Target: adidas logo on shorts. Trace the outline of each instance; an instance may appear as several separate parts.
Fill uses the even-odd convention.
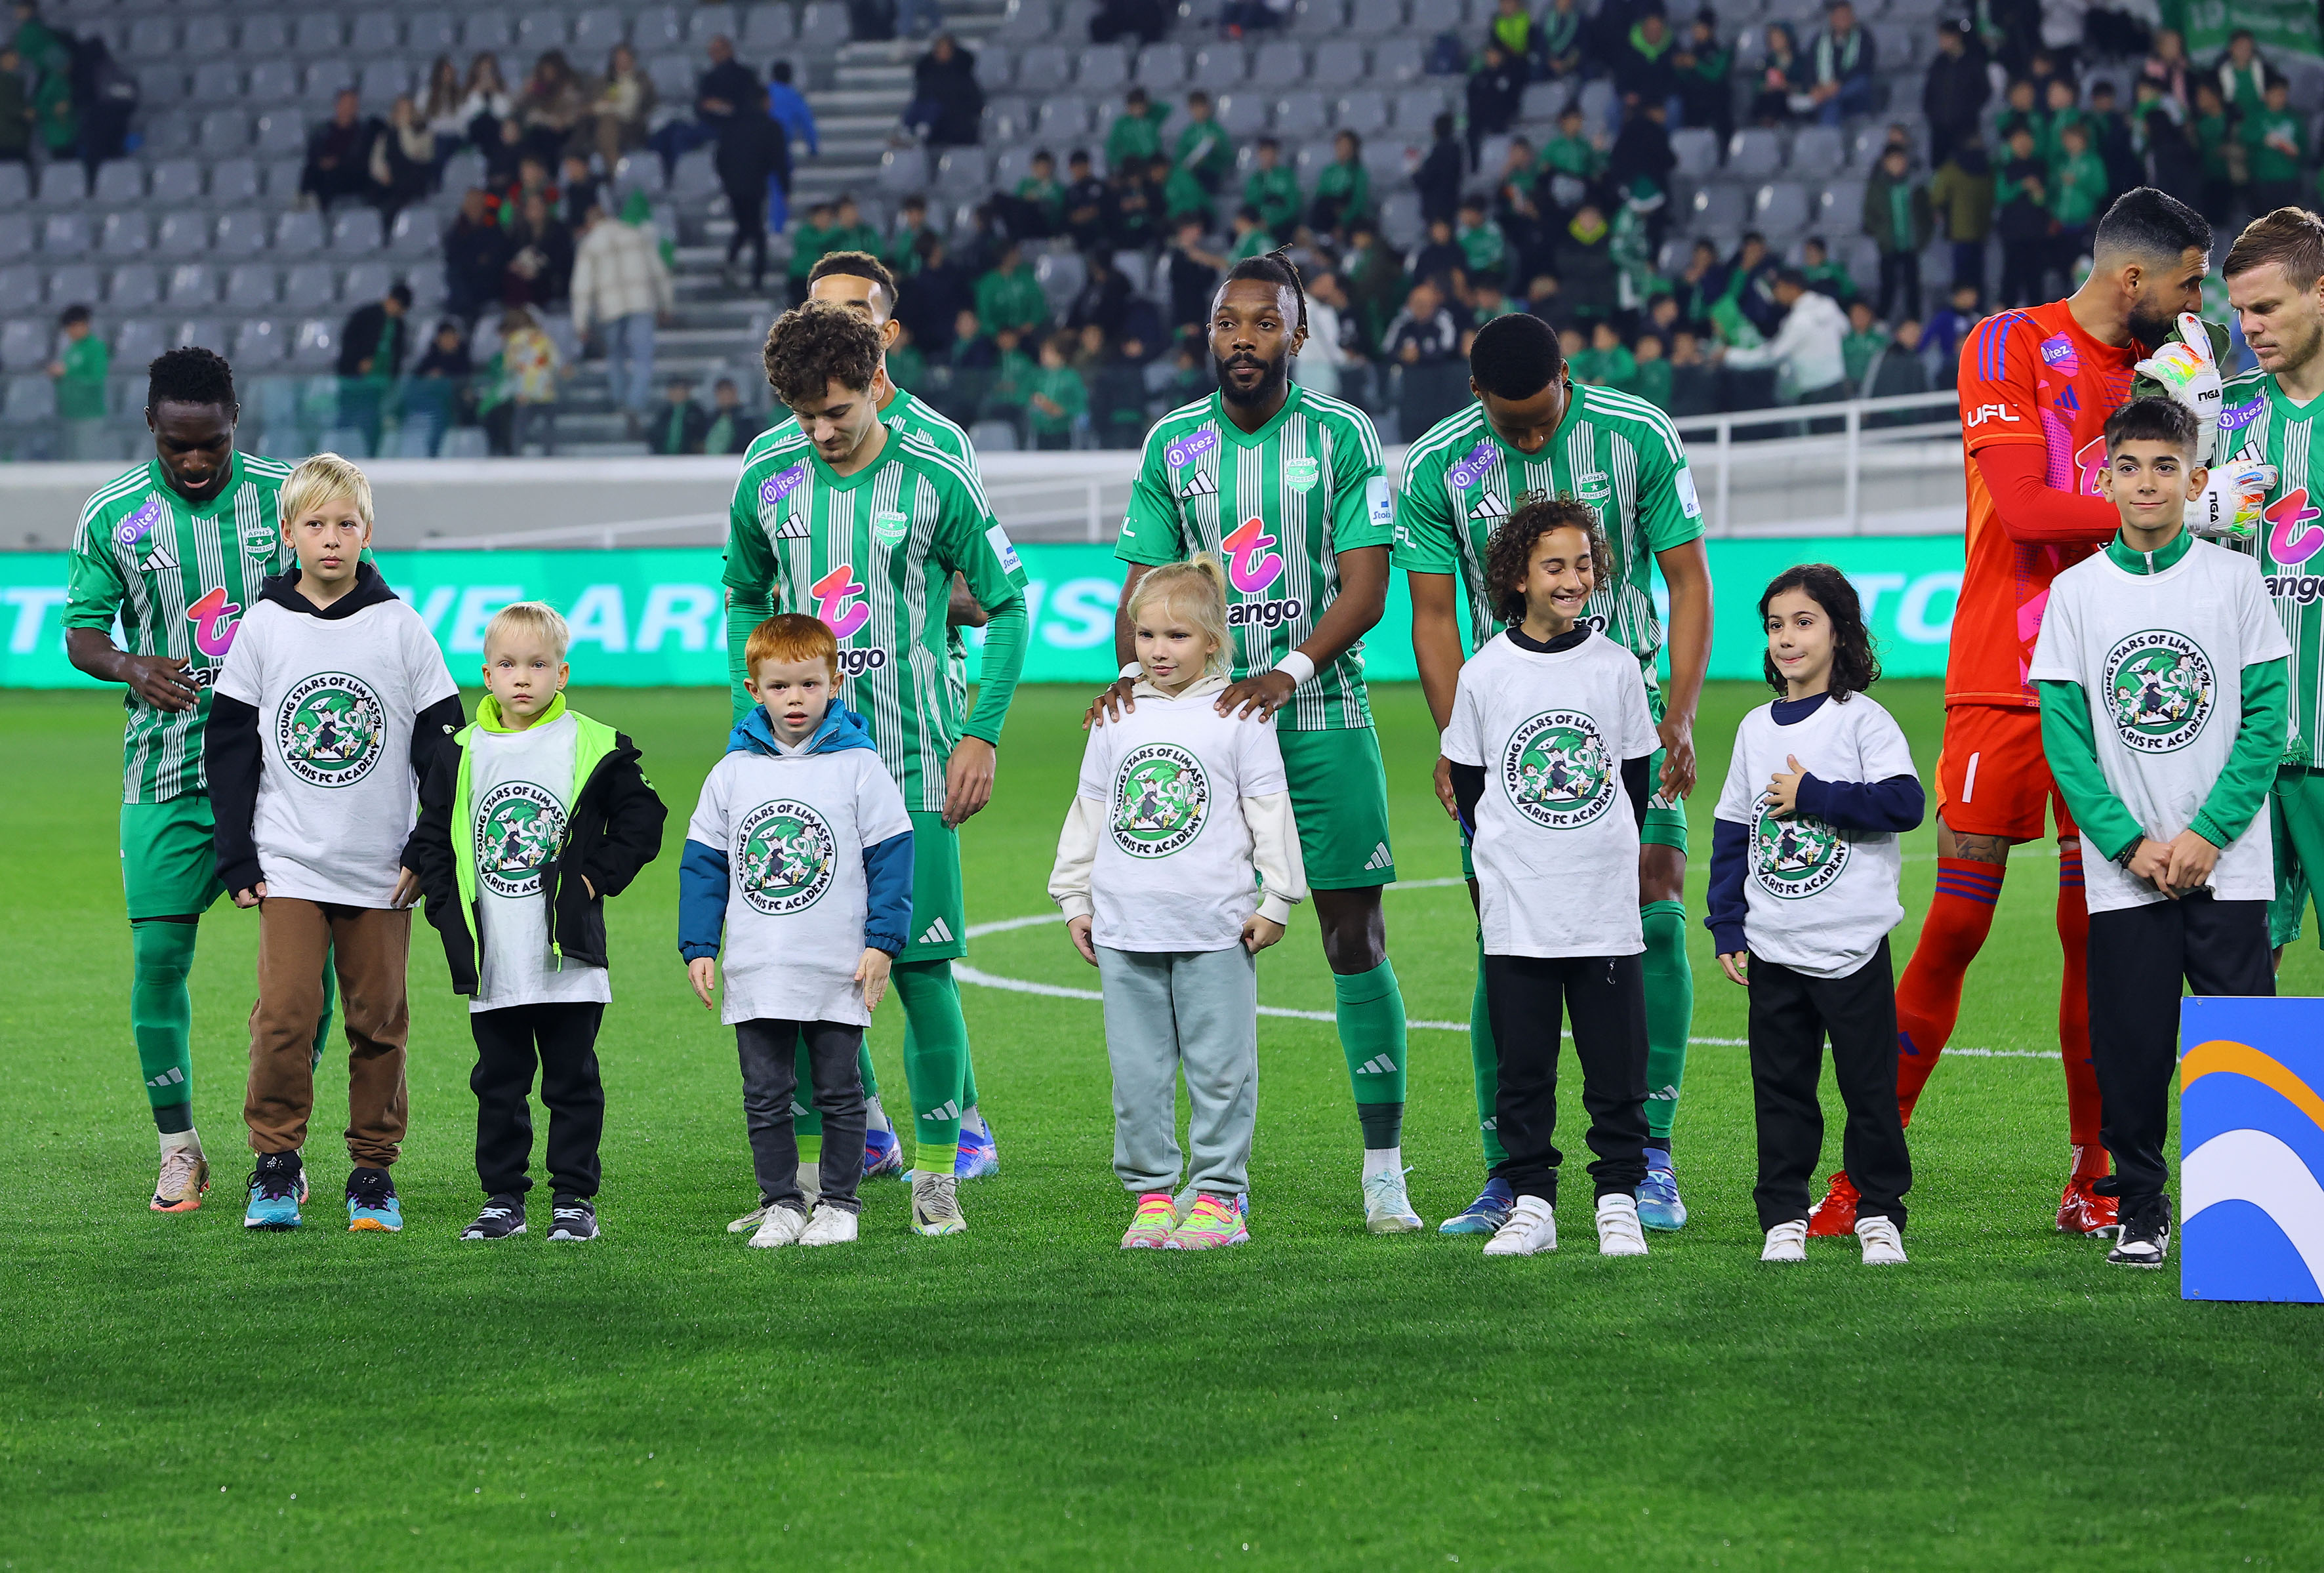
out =
[[[923,945],[943,944],[951,942],[954,936],[943,918],[939,916],[918,936],[915,943]]]
[[[1385,842],[1376,843],[1376,849],[1363,866],[1367,871],[1384,870],[1393,868],[1393,860],[1389,849]]]

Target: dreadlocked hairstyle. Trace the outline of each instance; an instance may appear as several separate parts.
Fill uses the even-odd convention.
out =
[[[210,350],[194,345],[170,349],[149,363],[148,409],[168,402],[219,406],[230,410],[238,405],[230,366],[225,358]]]
[[[1834,704],[1844,703],[1850,694],[1868,690],[1881,676],[1873,638],[1866,625],[1857,591],[1842,571],[1828,564],[1810,563],[1788,568],[1773,579],[1757,603],[1762,625],[1766,624],[1769,604],[1780,594],[1795,591],[1806,595],[1821,608],[1831,623],[1834,653],[1828,690]],[[1770,653],[1763,657],[1763,675],[1779,696],[1788,695],[1789,688]]]
[[[1244,259],[1236,262],[1230,268],[1221,287],[1244,280],[1261,281],[1279,288],[1287,287],[1294,292],[1297,306],[1296,330],[1304,335],[1308,326],[1307,299],[1299,270],[1290,259],[1290,247],[1283,246],[1263,254]]]

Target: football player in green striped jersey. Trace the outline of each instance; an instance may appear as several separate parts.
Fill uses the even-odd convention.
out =
[[[852,704],[863,713],[882,762],[903,792],[915,831],[913,935],[891,973],[910,1028],[906,1072],[916,1114],[913,1226],[922,1234],[954,1233],[964,1228],[954,1185],[967,1032],[949,961],[965,952],[956,827],[990,801],[1000,732],[1024,658],[1028,623],[1024,572],[973,470],[922,436],[891,431],[879,418],[887,386],[880,333],[862,317],[832,302],[809,300],[775,323],[764,351],[769,381],[798,421],[752,442],[734,493],[726,559],[730,658],[738,660],[751,629],[776,610],[811,612],[834,628]],[[990,620],[974,712],[946,676],[945,610],[955,572],[962,575]]]
[[[1648,1228],[1678,1229],[1687,1218],[1671,1161],[1672,1131],[1686,1055],[1693,998],[1683,901],[1687,842],[1683,803],[1696,778],[1692,725],[1708,663],[1712,597],[1699,501],[1682,445],[1668,418],[1646,401],[1612,390],[1572,383],[1554,331],[1537,317],[1517,314],[1480,327],[1470,354],[1475,402],[1434,427],[1408,448],[1397,510],[1394,560],[1407,571],[1416,656],[1425,695],[1441,728],[1449,722],[1464,647],[1473,652],[1496,628],[1482,568],[1489,536],[1526,497],[1573,496],[1597,512],[1612,553],[1612,571],[1588,604],[1591,625],[1637,655],[1646,677],[1663,747],[1656,755],[1657,787],[1641,831],[1640,880],[1649,1037],[1647,1179],[1637,1196],[1641,1220]],[[1472,1059],[1487,1169],[1504,1159],[1494,1128],[1497,1054],[1485,1013],[1481,968],[1471,1010]],[[1510,1205],[1505,1182],[1490,1180],[1476,1203],[1443,1226],[1446,1232],[1492,1232]],[[1651,590],[1657,564],[1670,593],[1669,680],[1657,682],[1656,659],[1667,642]],[[1454,813],[1448,767],[1438,759],[1435,786],[1449,814]]]
[[[1376,432],[1360,409],[1289,383],[1289,365],[1306,336],[1305,299],[1296,271],[1280,252],[1235,262],[1214,297],[1208,339],[1219,391],[1166,415],[1151,428],[1116,551],[1128,566],[1120,607],[1148,569],[1204,551],[1220,558],[1229,582],[1233,683],[1217,701],[1220,711],[1275,721],[1327,962],[1334,977],[1337,1023],[1364,1141],[1362,1193],[1368,1230],[1406,1233],[1423,1227],[1408,1200],[1400,1148],[1406,1081],[1406,1008],[1385,946],[1381,889],[1394,880],[1384,771],[1362,673],[1361,639],[1384,612],[1393,511]],[[1129,708],[1137,665],[1127,612],[1117,616],[1117,654],[1123,674],[1091,707],[1092,725]]]
[[[154,456],[97,489],[83,508],[74,535],[64,622],[69,658],[83,673],[125,687],[124,769],[118,842],[133,948],[130,1021],[161,1145],[161,1168],[151,1205],[159,1211],[194,1211],[208,1184],[208,1169],[193,1121],[189,979],[199,918],[224,891],[217,878],[202,745],[213,680],[263,578],[290,561],[277,520],[277,497],[291,466],[234,448],[238,407],[229,365],[210,350],[182,346],[151,363],[145,419],[154,438]],[[329,1032],[329,968],[318,1047]]]
[[[2223,391],[2214,474],[2249,463],[2273,470],[2255,528],[2228,542],[2256,553],[2265,584],[2293,649],[2289,673],[2291,713],[2284,755],[2271,796],[2277,894],[2270,913],[2271,940],[2278,950],[2298,937],[2307,906],[2324,884],[2324,473],[2314,466],[2324,411],[2324,224],[2311,212],[2287,207],[2255,219],[2237,238],[2222,264],[2230,302],[2258,367],[2227,380]]]
[[[890,271],[868,252],[843,251],[824,254],[807,274],[807,298],[836,303],[861,316],[881,333],[882,373],[886,372],[885,352],[895,345],[902,326],[894,318],[898,286]],[[965,431],[933,407],[890,380],[879,409],[881,421],[892,431],[917,433],[973,469],[976,458]],[[997,1145],[981,1107],[972,1051],[964,1062],[963,1106],[956,1173],[961,1179],[978,1177],[998,1171]],[[866,1177],[902,1171],[902,1153],[881,1102],[867,1038],[858,1055],[871,1129],[867,1130]],[[964,627],[983,627],[989,619],[961,575],[954,574],[948,615],[946,678],[964,701],[966,690]],[[821,1118],[810,1107],[797,1120],[804,1173],[819,1152]],[[802,1044],[798,1073],[802,1086],[811,1086],[811,1069]],[[747,695],[737,690],[737,708],[747,708]],[[906,1056],[915,1053],[908,1022]],[[794,418],[775,429],[797,427]]]

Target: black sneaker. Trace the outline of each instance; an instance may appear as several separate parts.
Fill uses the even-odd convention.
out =
[[[2163,1268],[2166,1263],[2171,1218],[2170,1199],[2160,1196],[2133,1208],[2123,1209],[2120,1239],[2106,1258],[2112,1265],[2154,1270]]]
[[[526,1232],[526,1216],[521,1196],[511,1193],[499,1193],[489,1197],[475,1220],[466,1228],[460,1237],[463,1241],[500,1239]]]
[[[586,1241],[597,1237],[598,1230],[593,1200],[588,1198],[560,1194],[554,1199],[552,1228],[548,1237],[552,1242]]]
[[[377,1167],[357,1166],[350,1172],[346,1195],[350,1231],[399,1232],[403,1227],[399,1200],[387,1169]]]

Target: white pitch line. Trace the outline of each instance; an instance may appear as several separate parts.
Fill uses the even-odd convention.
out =
[[[1047,998],[1099,1002],[1103,998],[1100,991],[999,976],[957,961],[952,970],[956,980],[971,985]],[[965,932],[969,938],[1063,923],[1063,913],[1045,913],[968,925]],[[1970,1057],[2041,1059],[2053,1057],[2046,1052],[1957,1047],[1944,1052]],[[1261,1005],[1257,1008],[1260,1016],[1329,1023],[1336,1021],[1335,1014]],[[1469,1023],[1416,1018],[1407,1020],[1407,1027],[1467,1034]],[[1442,887],[1466,883],[1457,878],[1399,881],[1386,887],[1390,889]],[[1690,1036],[1689,1045],[1745,1047],[1748,1040],[1727,1037]]]

